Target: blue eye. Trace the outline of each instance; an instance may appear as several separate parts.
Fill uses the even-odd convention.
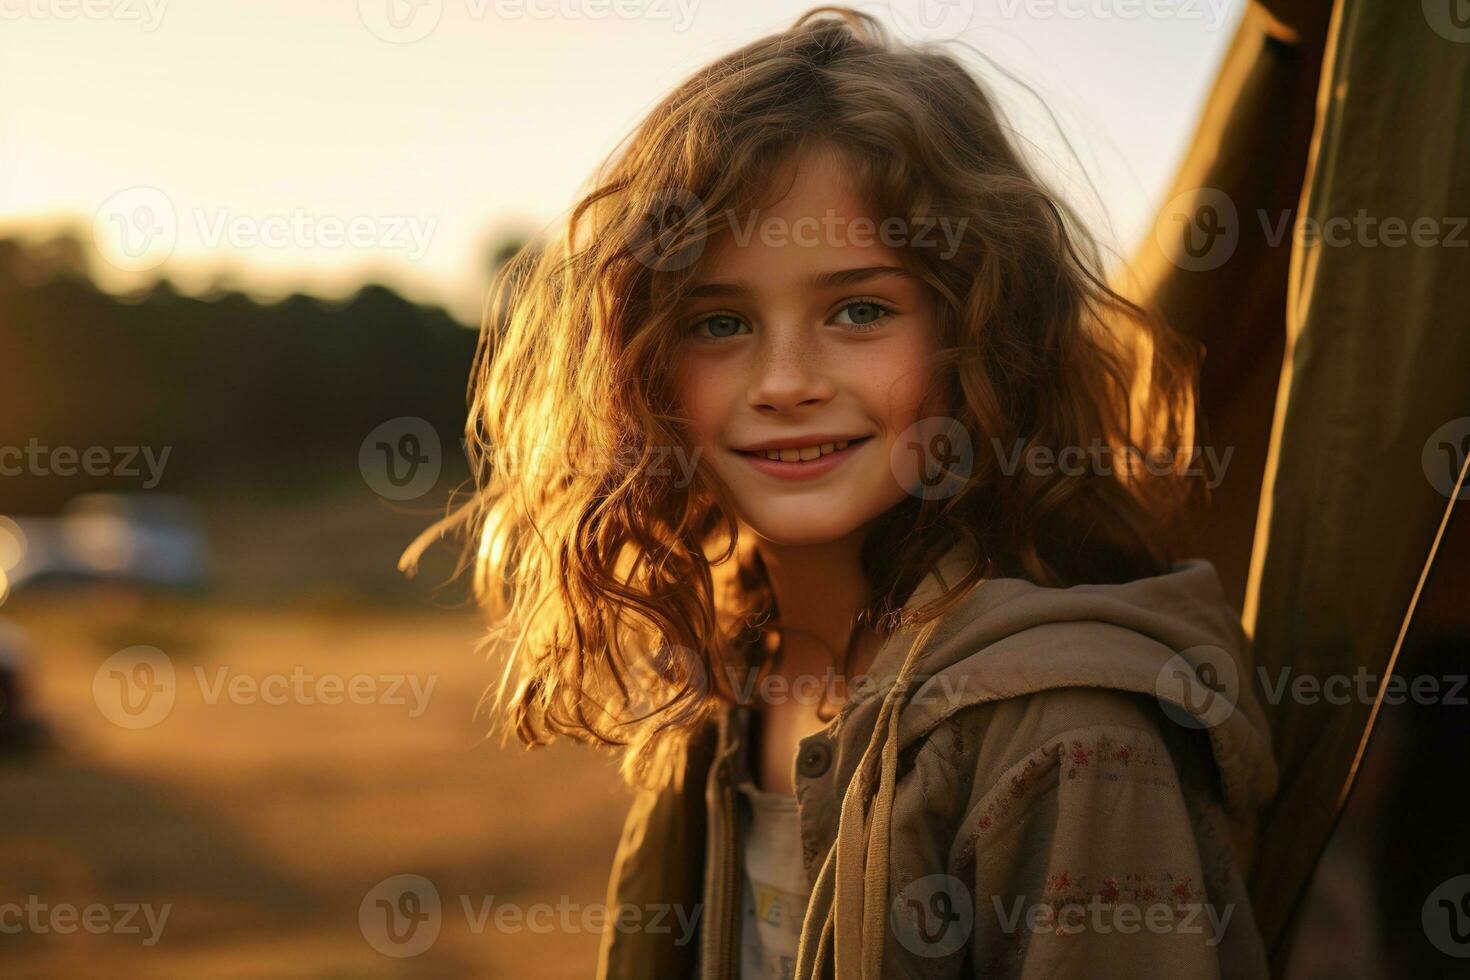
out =
[[[699,335],[713,339],[724,339],[736,335],[744,330],[748,332],[746,325],[736,317],[724,314],[719,314],[697,321],[692,328],[693,332]]]
[[[869,300],[857,300],[849,303],[842,307],[838,314],[837,322],[847,325],[862,327],[874,325],[888,316],[892,315],[893,311],[882,304]],[[845,314],[849,317],[845,322],[841,318]]]

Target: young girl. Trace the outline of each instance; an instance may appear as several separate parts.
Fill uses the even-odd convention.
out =
[[[626,773],[639,789],[616,857],[599,976],[614,977],[1265,977],[1265,956],[1230,844],[1276,781],[1261,708],[1249,692],[1245,638],[1208,562],[1171,557],[1189,468],[1194,353],[1101,280],[1096,249],[1028,167],[990,97],[950,54],[892,43],[873,19],[845,8],[822,8],[698,72],[662,102],[608,162],[554,244],[513,264],[482,337],[469,429],[479,489],[470,508],[477,587],[513,656],[499,692],[514,727],[529,744],[564,736],[625,747]]]

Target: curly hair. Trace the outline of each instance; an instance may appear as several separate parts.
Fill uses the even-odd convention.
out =
[[[902,256],[936,297],[939,377],[953,418],[979,440],[1025,452],[1105,447],[1122,465],[1077,471],[1028,467],[1009,473],[992,454],[978,453],[961,491],[944,499],[907,499],[882,516],[864,542],[862,564],[871,592],[861,620],[901,629],[934,620],[984,577],[1007,573],[1049,585],[1123,581],[1168,570],[1175,527],[1192,487],[1182,466],[1136,465],[1150,453],[1173,455],[1193,434],[1197,349],[1106,283],[1097,246],[1072,210],[1045,187],[1023,157],[994,99],[951,52],[893,41],[874,18],[847,8],[820,6],[790,27],[716,60],[679,85],[608,158],[554,240],[517,256],[493,291],[472,374],[467,432],[474,482],[468,501],[405,554],[408,569],[428,539],[453,527],[465,531],[476,594],[491,614],[491,638],[509,653],[497,694],[513,729],[530,745],[561,736],[628,747],[624,770],[631,780],[659,782],[674,771],[688,737],[731,693],[727,666],[760,664],[774,612],[760,559],[741,549],[730,503],[705,466],[685,486],[666,475],[667,452],[688,445],[669,377],[680,336],[674,313],[723,217],[780,195],[770,179],[784,160],[820,144],[841,151],[878,214],[906,217],[941,214],[964,220],[957,253],[908,247]],[[922,610],[904,610],[906,598],[943,553],[961,541],[983,558],[961,581]]]

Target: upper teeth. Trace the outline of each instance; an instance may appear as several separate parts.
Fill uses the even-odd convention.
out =
[[[843,441],[823,444],[800,448],[762,451],[767,459],[791,462],[810,460],[847,447],[851,441]]]

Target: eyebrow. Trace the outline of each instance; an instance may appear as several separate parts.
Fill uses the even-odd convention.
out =
[[[808,279],[810,285],[820,287],[851,285],[886,276],[898,276],[910,279],[916,278],[910,271],[900,266],[876,265],[837,270],[816,274]],[[690,289],[688,295],[690,299],[735,295],[748,291],[748,284],[740,281],[727,282],[708,282],[697,284]]]

